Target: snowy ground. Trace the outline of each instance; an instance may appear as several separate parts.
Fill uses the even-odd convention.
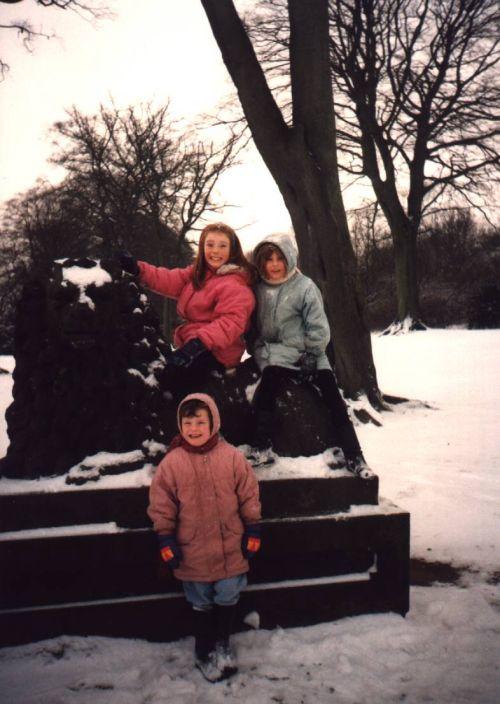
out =
[[[458,568],[462,575],[458,584],[411,588],[411,610],[405,619],[395,615],[363,616],[308,628],[245,633],[235,636],[240,658],[240,673],[229,682],[209,686],[192,667],[192,638],[171,644],[150,644],[142,641],[65,637],[21,647],[0,649],[0,703],[5,704],[196,704],[227,702],[299,704],[384,704],[388,702],[455,704],[487,704],[500,701],[499,671],[500,653],[499,525],[498,478],[500,467],[500,331],[435,330],[398,337],[373,338],[374,351],[380,385],[384,392],[426,401],[432,408],[404,406],[384,415],[384,427],[362,426],[357,429],[368,461],[380,476],[380,493],[412,513],[412,557],[447,563]],[[9,375],[0,375],[0,398],[6,407],[11,387]],[[0,426],[0,454],[6,447],[4,429]],[[12,369],[12,360],[0,357],[0,367]]]

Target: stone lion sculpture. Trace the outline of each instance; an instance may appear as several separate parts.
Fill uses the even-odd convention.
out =
[[[52,277],[46,286],[35,280],[26,285],[18,309],[15,334],[16,366],[14,372],[13,402],[6,413],[10,443],[6,457],[0,463],[0,473],[7,477],[28,478],[62,474],[74,467],[71,480],[94,478],[103,472],[125,471],[155,460],[165,449],[164,415],[169,409],[158,380],[164,364],[165,344],[158,334],[158,320],[145,295],[131,279],[112,261],[98,261],[84,258],[60,260],[54,264]],[[98,471],[92,457],[101,452],[109,453],[97,461]]]
[[[103,474],[125,472],[160,460],[177,429],[175,404],[169,391],[166,369],[169,347],[160,336],[158,319],[145,292],[113,261],[82,258],[55,261],[51,278],[47,285],[35,280],[26,285],[18,307],[15,335],[15,358],[13,401],[6,414],[10,444],[6,457],[0,461],[0,476],[26,479],[67,474],[67,483],[80,483],[98,479]],[[317,454],[332,444],[332,428],[320,397],[310,385],[291,382],[280,390],[273,434],[274,449],[280,454],[292,456]],[[202,390],[215,397],[221,412],[223,433],[227,440],[237,445],[251,443],[254,422],[251,399],[260,374],[249,358],[228,374],[214,374]]]

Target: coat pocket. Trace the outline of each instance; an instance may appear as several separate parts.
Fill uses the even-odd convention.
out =
[[[192,542],[196,536],[197,530],[197,526],[192,524],[184,525],[181,524],[178,529],[177,534],[177,541],[180,546],[186,545]]]
[[[236,535],[241,537],[244,532],[244,527],[242,521],[238,516],[234,518],[228,519],[224,523],[224,527],[229,534]]]

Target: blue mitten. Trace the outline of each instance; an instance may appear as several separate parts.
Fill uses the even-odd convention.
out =
[[[122,269],[126,272],[134,276],[139,276],[139,268],[136,260],[131,253],[125,250],[123,250],[117,253],[117,258],[119,262]]]
[[[174,569],[178,568],[182,559],[182,552],[174,535],[159,535],[158,538],[161,557],[163,561],[169,568]]]
[[[245,531],[242,537],[242,544],[241,544],[243,556],[247,559],[251,558],[259,551],[261,544],[260,532],[261,534],[260,524],[250,524],[245,527]]]
[[[306,352],[301,355],[295,366],[299,367],[301,376],[305,379],[309,378],[316,370],[317,364],[317,356],[310,352]]]
[[[173,365],[174,367],[189,368],[195,360],[202,355],[207,354],[208,350],[199,338],[194,338],[168,356],[167,360],[167,364]]]

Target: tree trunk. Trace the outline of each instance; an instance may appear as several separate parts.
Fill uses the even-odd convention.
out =
[[[287,126],[273,98],[252,46],[231,0],[201,0],[226,65],[238,92],[239,98],[256,145],[278,186],[291,216],[300,253],[301,269],[318,283],[323,293],[334,339],[336,370],[340,385],[348,396],[353,397],[366,393],[373,404],[380,408],[381,402],[371,350],[370,336],[364,320],[362,298],[358,281],[356,262],[350,239],[339,183],[336,152],[335,127],[328,49],[328,0],[289,0],[290,27],[290,66],[292,82],[293,128]]]
[[[403,232],[394,233],[394,248],[397,296],[398,306],[398,321],[401,323],[407,319],[414,321],[418,321],[419,315],[418,276],[417,267],[417,234],[413,228],[409,227]]]

